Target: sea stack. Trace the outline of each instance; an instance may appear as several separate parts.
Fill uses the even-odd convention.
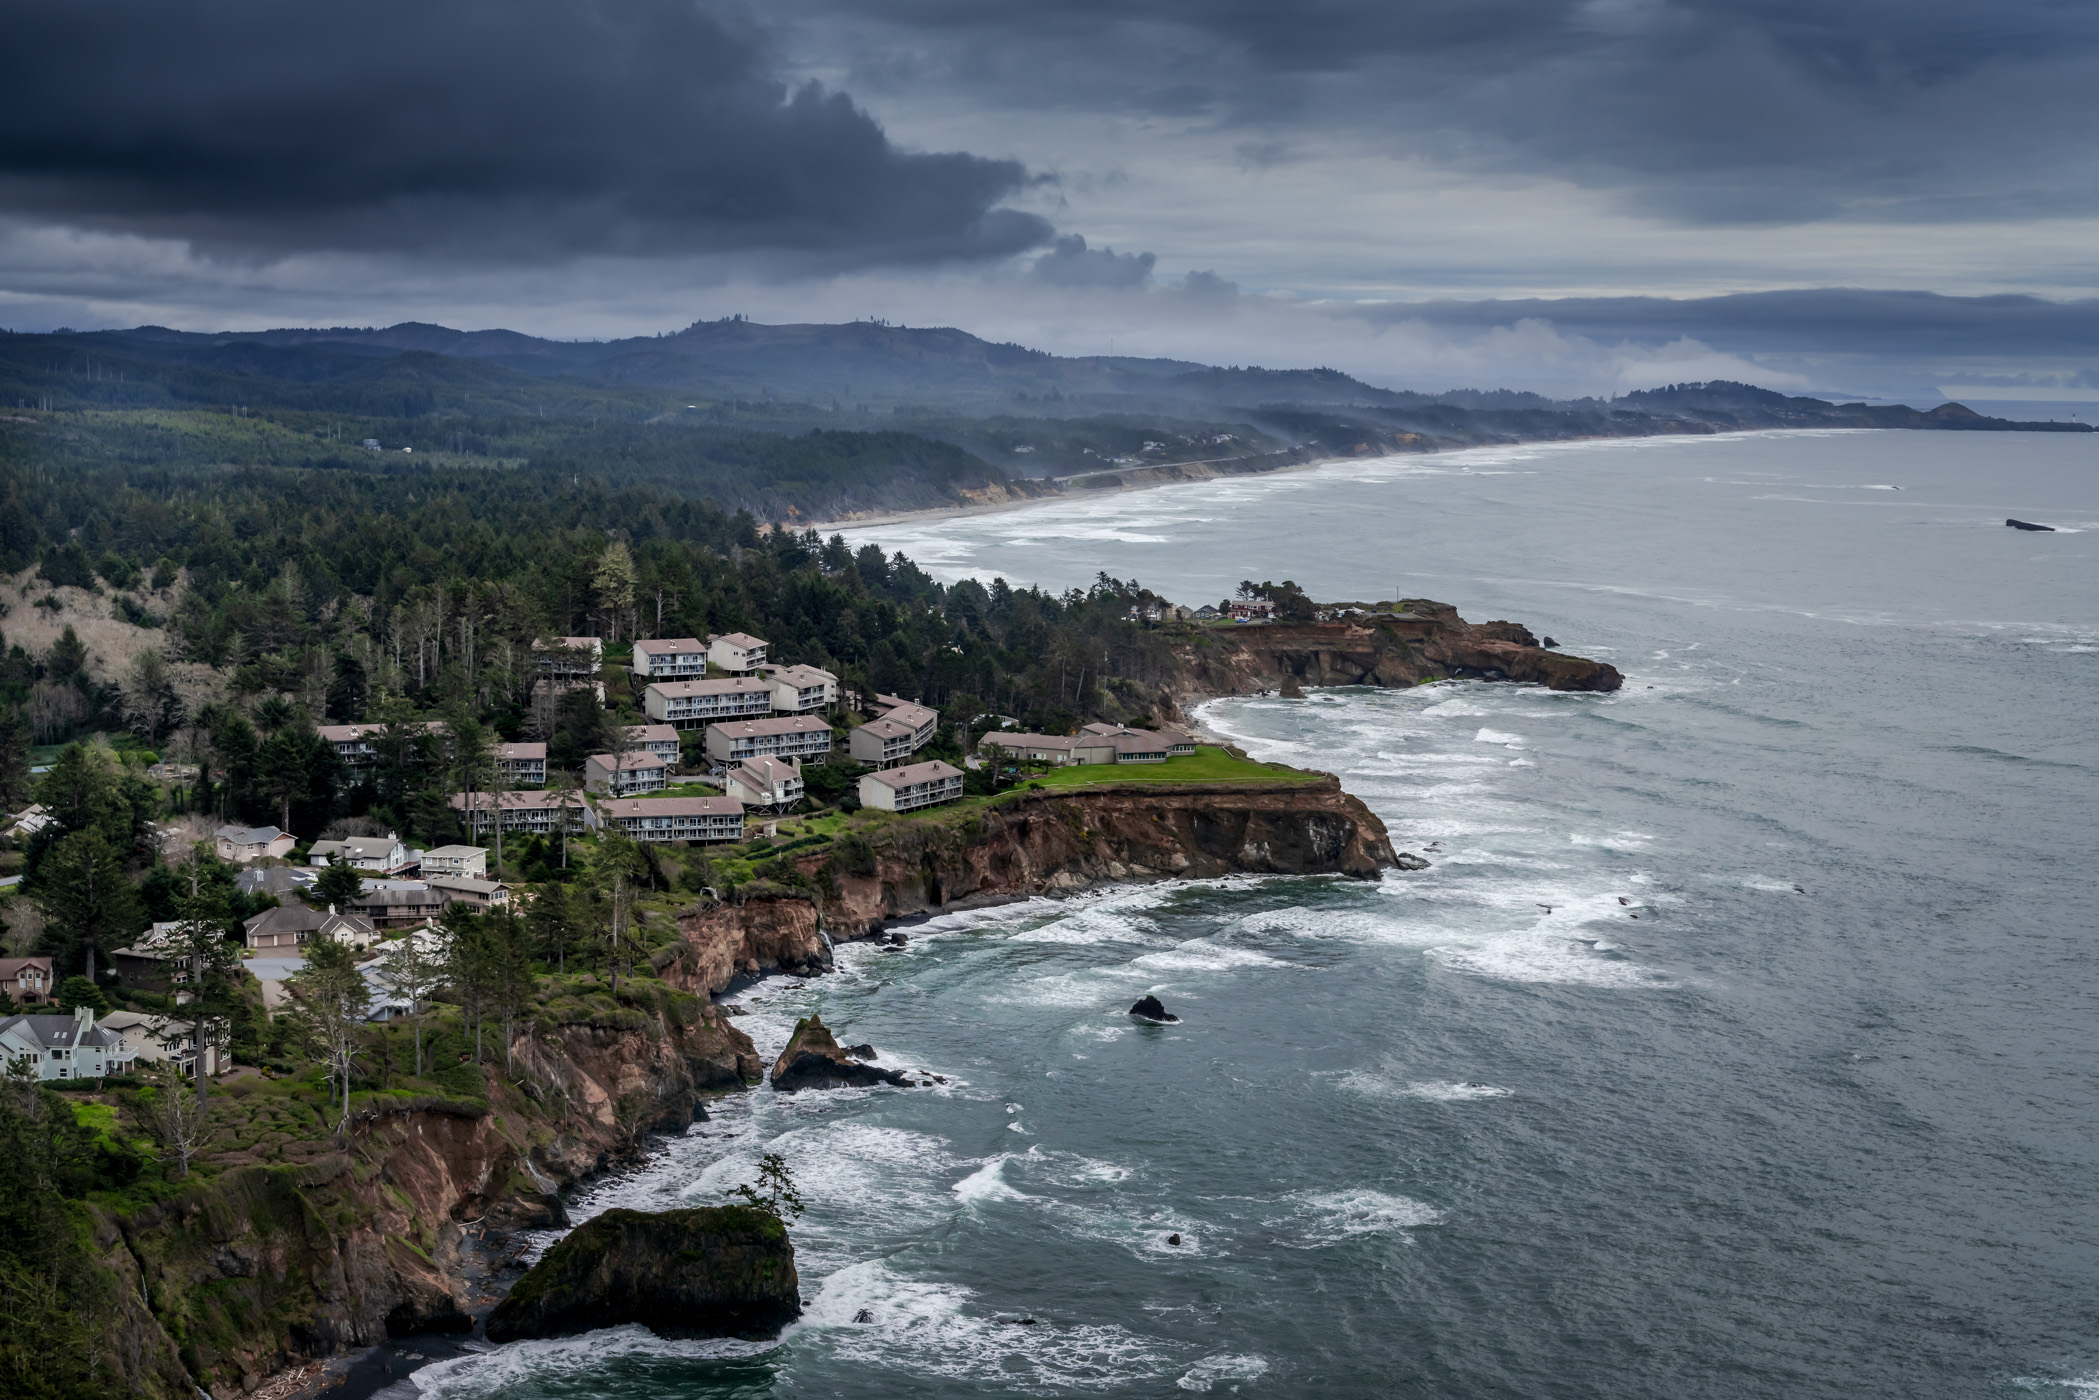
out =
[[[570,1335],[635,1321],[664,1337],[770,1337],[800,1314],[799,1282],[785,1225],[774,1213],[747,1206],[719,1206],[653,1213],[614,1208],[588,1221],[557,1243],[522,1277],[489,1316],[486,1335],[496,1342]]]
[[[1155,995],[1147,994],[1132,1006],[1128,1013],[1131,1017],[1150,1022],[1163,1024],[1179,1022],[1180,1018],[1166,1011],[1162,1003]]]
[[[771,1070],[771,1082],[776,1091],[791,1092],[808,1089],[869,1086],[881,1083],[902,1086],[909,1083],[901,1072],[861,1062],[841,1046],[816,1015],[798,1021],[790,1040]],[[866,1050],[872,1059],[872,1046],[855,1047]]]

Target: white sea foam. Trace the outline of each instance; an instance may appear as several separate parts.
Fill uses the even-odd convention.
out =
[[[1167,1374],[1172,1364],[1160,1344],[1115,1325],[1066,1325],[1046,1316],[1025,1327],[984,1315],[971,1289],[908,1277],[883,1259],[844,1268],[826,1278],[805,1315],[804,1327],[823,1330],[831,1352],[840,1359],[919,1381],[928,1376],[971,1381],[1005,1392],[1105,1389]],[[864,1325],[853,1321],[864,1309],[874,1320]]]
[[[1482,727],[1475,735],[1475,742],[1486,743],[1514,747],[1521,747],[1525,741],[1525,736]]]
[[[1133,959],[1131,965],[1149,972],[1220,972],[1249,967],[1278,967],[1287,965],[1280,960],[1255,950],[1220,945],[1207,938],[1197,938],[1180,943],[1170,950],[1146,954]]]
[[[1226,1383],[1257,1380],[1269,1370],[1268,1363],[1259,1356],[1222,1353],[1200,1360],[1175,1382],[1179,1389],[1205,1393],[1222,1385],[1234,1392],[1240,1387]]]
[[[799,1328],[791,1327],[777,1339],[754,1341],[724,1338],[674,1340],[661,1338],[638,1325],[632,1324],[562,1338],[517,1342],[493,1350],[437,1361],[411,1374],[416,1393],[434,1400],[466,1400],[470,1397],[500,1397],[553,1382],[587,1382],[610,1362],[640,1358],[682,1361],[727,1360],[761,1355],[785,1344]]]
[[[1368,1097],[1387,1099],[1411,1098],[1439,1102],[1465,1102],[1510,1097],[1514,1090],[1478,1082],[1428,1081],[1403,1081],[1362,1070],[1352,1070],[1339,1075],[1337,1083],[1345,1090]]]
[[[1003,1154],[991,1159],[982,1166],[958,1182],[951,1188],[956,1197],[968,1206],[990,1201],[1018,1201],[1028,1199],[1025,1194],[1013,1188],[1003,1179],[1003,1170],[1009,1155]]]
[[[1364,1236],[1387,1235],[1411,1244],[1409,1230],[1439,1224],[1445,1217],[1443,1212],[1411,1198],[1366,1188],[1356,1188],[1318,1193],[1302,1192],[1285,1199],[1289,1213],[1264,1222],[1268,1227],[1295,1238],[1286,1241],[1303,1248],[1326,1247]]]

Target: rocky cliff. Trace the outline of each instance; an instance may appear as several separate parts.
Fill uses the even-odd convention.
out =
[[[558,1189],[634,1155],[648,1130],[684,1127],[706,1090],[739,1087],[762,1070],[750,1041],[710,1004],[689,996],[590,1022],[563,1024],[546,1016],[519,1032],[512,1064],[485,1067],[486,1102],[373,1098],[357,1115],[347,1146],[297,1165],[256,1162],[185,1186],[166,1199],[108,1220],[125,1247],[116,1257],[150,1304],[152,1328],[136,1345],[143,1392],[172,1393],[145,1382],[173,1356],[202,1387],[219,1396],[247,1392],[279,1368],[394,1336],[469,1328],[477,1298],[467,1280],[480,1273],[471,1226],[553,1225],[564,1219]]]
[[[888,919],[1047,893],[1067,893],[1104,883],[1236,874],[1341,874],[1365,879],[1398,862],[1381,822],[1333,778],[1274,784],[1171,784],[1020,791],[961,817],[889,822],[797,859],[814,895],[773,894],[739,903],[698,905],[680,914],[681,943],[659,963],[665,980],[694,991],[720,992],[738,972],[818,970],[830,960],[820,925],[837,938],[855,938]]]
[[[1217,695],[1248,694],[1292,686],[1412,686],[1426,680],[1468,677],[1538,683],[1558,691],[1617,691],[1624,679],[1613,666],[1548,649],[1523,625],[1504,621],[1466,623],[1451,605],[1425,600],[1403,600],[1396,611],[1368,612],[1329,622],[1289,622],[1202,628],[1174,636],[1170,643],[1176,664],[1167,682],[1165,699],[1178,711]]]

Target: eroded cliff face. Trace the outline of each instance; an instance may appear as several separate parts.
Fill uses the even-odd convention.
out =
[[[1467,677],[1537,683],[1559,691],[1617,691],[1623,680],[1610,665],[1544,648],[1527,628],[1511,622],[1466,623],[1449,604],[1407,599],[1404,613],[1373,615],[1326,623],[1284,622],[1202,630],[1171,642],[1178,667],[1167,688],[1169,701],[1179,710],[1211,696],[1254,693],[1288,686],[1412,686],[1426,680]]]
[[[137,1343],[142,1373],[165,1352],[215,1395],[245,1393],[282,1367],[410,1333],[470,1329],[476,1271],[469,1225],[552,1225],[564,1219],[558,1189],[636,1155],[648,1131],[683,1128],[705,1091],[739,1086],[762,1071],[752,1043],[710,1004],[643,1017],[641,1026],[521,1026],[510,1067],[487,1066],[488,1106],[407,1101],[394,1112],[366,1112],[355,1118],[347,1149],[305,1164],[240,1166],[113,1223],[152,1312],[153,1331]]]
[[[1140,789],[1031,790],[958,822],[930,820],[885,824],[852,850],[811,853],[798,866],[824,894],[815,898],[780,897],[694,907],[679,915],[683,941],[661,975],[692,990],[720,991],[734,974],[770,970],[815,971],[829,961],[818,922],[835,938],[856,938],[887,919],[1046,893],[1067,893],[1104,883],[1235,874],[1340,874],[1369,879],[1397,861],[1381,821],[1332,778],[1288,785],[1146,784]]]

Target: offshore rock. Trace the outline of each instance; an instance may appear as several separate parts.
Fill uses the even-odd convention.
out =
[[[2047,532],[2054,532],[2055,528],[2041,524],[2027,522],[2013,518],[2007,518],[2005,522],[2006,526],[2024,531]]]
[[[773,1067],[770,1079],[775,1090],[789,1092],[807,1089],[869,1086],[880,1083],[902,1086],[908,1083],[901,1072],[863,1063],[841,1048],[817,1015],[798,1020],[795,1031]]]
[[[1397,868],[1406,871],[1416,871],[1430,868],[1430,862],[1424,858],[1411,852],[1401,851],[1396,853],[1394,863]]]
[[[787,1229],[776,1215],[747,1206],[720,1206],[649,1213],[616,1208],[591,1219],[560,1241],[520,1280],[489,1316],[486,1335],[495,1342],[569,1335],[635,1321],[665,1337],[770,1337],[800,1314],[799,1285]]]
[[[1166,1011],[1162,1003],[1155,995],[1147,994],[1130,1008],[1129,1015],[1140,1019],[1157,1023],[1178,1023],[1181,1018]]]

